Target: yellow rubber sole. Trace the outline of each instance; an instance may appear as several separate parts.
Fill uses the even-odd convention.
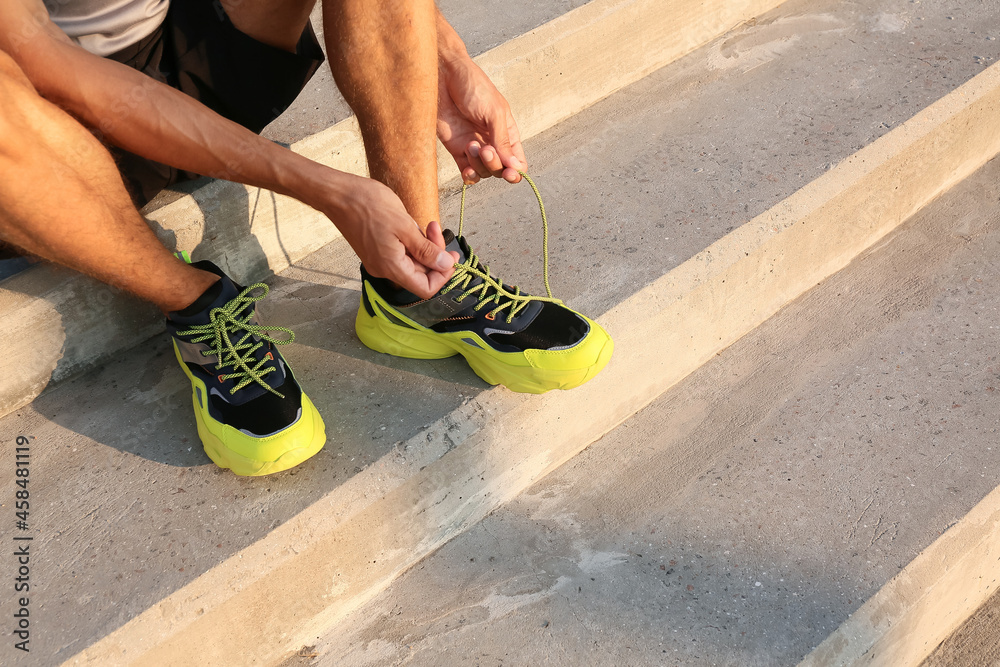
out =
[[[355,325],[357,335],[366,346],[376,351],[401,357],[423,359],[439,359],[461,354],[476,374],[489,384],[501,384],[516,392],[541,394],[554,389],[572,389],[585,383],[598,374],[609,361],[613,353],[613,340],[601,326],[581,315],[590,324],[590,331],[584,340],[568,350],[529,350],[523,353],[507,353],[497,351],[473,332],[439,333],[407,320],[412,326],[402,326],[391,321],[380,312],[389,306],[365,283],[370,300],[376,311],[375,316],[369,315],[363,304],[359,308]],[[393,315],[403,320],[398,311],[393,310]]]
[[[271,436],[261,437],[249,436],[230,426],[217,421],[210,416],[206,404],[208,392],[204,382],[194,376],[182,359],[175,344],[175,356],[192,384],[192,399],[198,433],[206,453],[215,464],[240,476],[261,476],[286,470],[300,464],[320,451],[326,442],[325,425],[316,408],[306,394],[302,393],[301,415],[293,425]]]

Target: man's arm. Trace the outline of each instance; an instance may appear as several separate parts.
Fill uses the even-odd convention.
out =
[[[439,67],[438,136],[455,160],[467,184],[477,182],[480,177],[497,176],[514,183],[520,181],[519,170],[526,170],[527,164],[517,126],[508,103],[481,69],[470,57],[461,39],[438,9],[437,20]]]
[[[423,297],[435,293],[451,275],[452,257],[426,240],[397,197],[382,184],[325,167],[281,147],[214,113],[193,99],[122,64],[95,56],[72,43],[51,21],[41,0],[6,0],[0,4],[0,48],[14,58],[40,95],[67,110],[84,124],[99,131],[107,141],[139,155],[189,171],[262,187],[291,196],[326,214],[336,224],[369,269],[400,284]]]

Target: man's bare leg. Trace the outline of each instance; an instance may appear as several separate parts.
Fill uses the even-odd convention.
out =
[[[393,189],[425,234],[428,223],[439,220],[436,153],[437,89],[438,60],[437,54],[436,8],[432,0],[372,2],[368,0],[323,0],[324,29],[328,58],[337,85],[358,118],[365,144],[370,175]]]
[[[182,309],[194,302],[218,277],[186,265],[165,249],[132,204],[110,154],[83,126],[56,106],[41,98],[13,60],[0,50],[0,174],[0,239],[32,254],[79,271],[152,302],[165,312]]]
[[[323,0],[324,30],[329,63],[339,89],[358,118],[364,140],[371,176],[392,189],[424,232],[430,222],[439,220],[436,156],[437,90],[437,11],[432,0],[371,2],[367,0]],[[257,40],[293,52],[316,0],[220,0],[235,27]]]

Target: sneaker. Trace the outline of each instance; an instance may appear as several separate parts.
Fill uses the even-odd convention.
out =
[[[220,467],[230,469],[238,475],[263,475],[291,468],[317,453],[326,442],[325,425],[313,404],[299,386],[276,346],[291,343],[295,335],[286,328],[258,325],[255,304],[266,296],[269,288],[261,282],[245,288],[236,284],[211,262],[203,261],[192,265],[221,277],[187,309],[169,313],[167,321],[177,359],[191,383],[197,429],[206,453]],[[276,333],[288,334],[287,338],[273,338]]]
[[[462,354],[479,377],[491,384],[502,384],[516,392],[543,393],[552,389],[572,389],[593,378],[609,361],[613,350],[613,341],[601,326],[552,298],[548,285],[547,230],[544,208],[539,197],[544,229],[545,281],[548,297],[532,296],[493,277],[462,236],[462,222],[457,237],[450,229],[443,232],[448,250],[459,253],[454,276],[433,298],[421,299],[407,291],[396,288],[390,281],[372,276],[361,266],[363,283],[361,301],[356,320],[356,332],[363,343],[373,350],[407,358],[433,359]],[[528,180],[537,196],[537,188]],[[463,188],[463,220],[465,192]]]

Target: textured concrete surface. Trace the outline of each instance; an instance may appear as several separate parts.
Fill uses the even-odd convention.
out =
[[[882,2],[866,7],[796,2],[604,102],[528,145],[553,221],[554,283],[558,296],[597,316],[759,212],[770,207],[982,68],[972,56],[995,44],[984,29],[999,8],[982,4],[973,16],[948,19],[942,10],[900,2]],[[335,244],[277,278],[265,320],[294,327],[301,339],[286,355],[331,425],[331,440],[322,454],[298,470],[263,480],[241,480],[213,469],[199,450],[190,417],[187,390],[162,337],[73,382],[0,421],[2,433],[34,435],[39,509],[33,520],[41,578],[36,633],[39,665],[64,660],[277,528],[319,498],[367,471],[374,480],[395,443],[415,437],[485,389],[460,362],[401,362],[370,353],[350,337],[357,287],[355,263],[346,246]],[[529,191],[478,186],[471,206],[472,242],[500,276],[538,289],[537,230]],[[818,72],[832,79],[821,90],[813,85]],[[457,202],[451,197],[445,207],[453,221]],[[13,498],[13,483],[4,483],[3,498]],[[917,68],[915,55],[931,60]],[[451,430],[460,437],[463,421]]]
[[[1000,664],[1000,641],[998,641],[998,627],[1000,627],[1000,594],[994,594],[962,627],[943,643],[922,663],[920,667],[977,667]]]
[[[974,619],[981,607],[990,608],[989,602],[1000,583],[1000,487],[997,487],[908,564],[847,619],[803,660],[799,667],[895,667],[921,664],[942,645],[954,645],[955,634],[974,640],[984,635],[975,631],[977,624]],[[963,632],[963,627],[972,624],[972,633]],[[993,664],[984,658],[983,664]]]
[[[578,665],[773,665],[794,664],[1000,482],[997,397],[1000,295],[992,288],[1000,278],[1000,163],[994,162],[930,207],[883,244],[781,312],[552,475],[411,570],[375,600],[316,641],[286,665]],[[994,637],[995,626],[982,626],[981,637]]]

